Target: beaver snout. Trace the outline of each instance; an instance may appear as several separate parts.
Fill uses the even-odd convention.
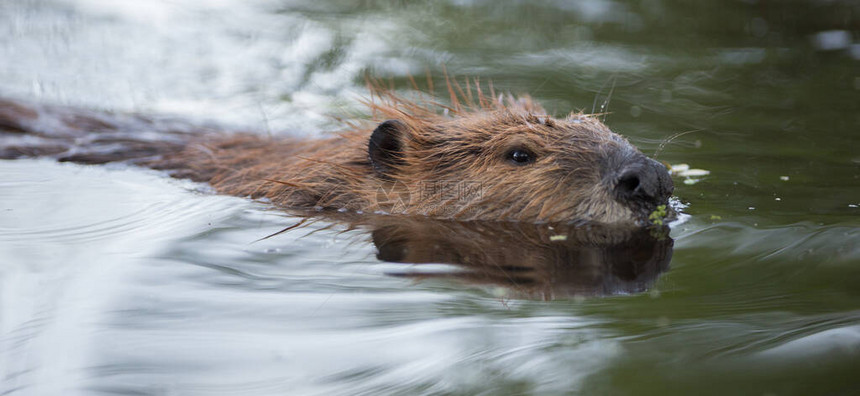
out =
[[[641,156],[625,164],[617,174],[614,192],[618,200],[636,207],[644,207],[651,210],[658,205],[666,204],[673,191],[674,186],[668,171],[664,165],[647,157]]]

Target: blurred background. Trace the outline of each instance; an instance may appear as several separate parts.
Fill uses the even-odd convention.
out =
[[[857,393],[860,343],[860,2],[831,0],[336,1],[148,0],[13,0],[0,3],[0,97],[115,111],[169,115],[271,133],[313,136],[339,127],[331,116],[361,117],[367,74],[406,90],[411,76],[426,90],[428,73],[444,99],[444,73],[458,79],[477,77],[501,92],[532,95],[556,116],[574,111],[603,112],[608,126],[659,160],[709,170],[710,176],[676,180],[676,195],[691,218],[673,227],[675,254],[669,270],[651,292],[642,295],[551,302],[501,301],[492,290],[462,288],[442,282],[414,284],[382,275],[391,264],[379,263],[366,243],[345,252],[334,234],[248,245],[291,220],[252,202],[192,193],[198,188],[132,169],[96,169],[33,160],[0,164],[0,261],[12,263],[0,270],[0,318],[3,394],[58,394],[70,391],[137,394],[342,393],[527,394],[531,393],[642,394],[661,392],[716,394]]]

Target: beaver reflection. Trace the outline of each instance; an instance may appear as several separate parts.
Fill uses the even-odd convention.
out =
[[[508,290],[511,297],[548,300],[576,296],[602,296],[643,292],[653,285],[660,274],[667,269],[672,255],[673,240],[668,237],[668,228],[656,229],[615,228],[598,225],[535,224],[502,222],[462,222],[393,216],[373,216],[347,221],[352,227],[369,229],[380,260],[399,263],[418,264],[388,275],[418,279],[443,278],[479,285],[500,286]],[[421,268],[421,264],[452,264],[456,269]]]

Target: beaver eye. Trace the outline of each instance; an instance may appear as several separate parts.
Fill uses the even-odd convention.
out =
[[[524,165],[535,161],[534,155],[527,151],[522,149],[514,149],[508,153],[508,158],[513,162],[518,165]]]

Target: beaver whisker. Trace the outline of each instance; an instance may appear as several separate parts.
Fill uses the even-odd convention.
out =
[[[615,87],[617,79],[615,74],[603,83],[598,91],[595,96],[591,113],[594,114],[596,113],[597,102],[599,98],[601,93],[607,84],[612,80],[612,85],[610,91],[601,107],[601,114],[605,114],[608,109],[608,105]]]
[[[307,222],[309,218],[304,218],[295,224],[287,227],[281,230],[251,242],[252,244],[271,238],[302,226]]]
[[[683,136],[688,134],[702,131],[704,129],[693,129],[695,130],[690,130],[682,132],[677,133],[668,138],[663,140],[655,151],[653,158],[656,160],[666,145],[671,142],[678,137]]]

